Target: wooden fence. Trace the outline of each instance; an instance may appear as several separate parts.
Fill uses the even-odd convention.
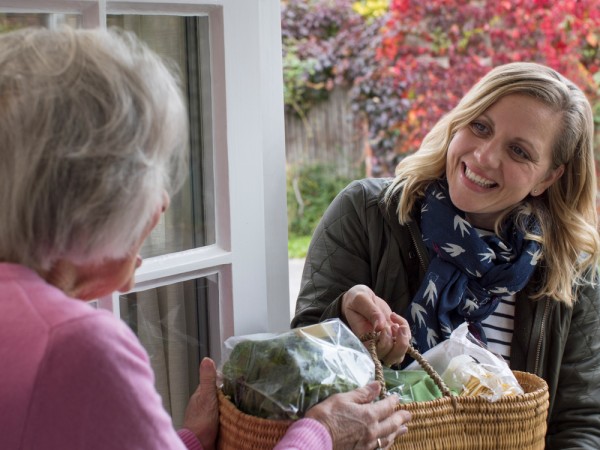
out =
[[[331,93],[329,99],[312,107],[303,119],[293,112],[287,112],[285,116],[286,150],[286,157],[288,165],[307,165],[320,163],[336,167],[339,175],[350,177],[361,176],[364,172],[365,135],[360,122],[353,115],[346,90],[337,87]]]

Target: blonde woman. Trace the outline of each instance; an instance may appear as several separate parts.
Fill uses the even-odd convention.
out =
[[[374,328],[383,331],[377,353],[386,364],[401,364],[409,341],[423,352],[445,339],[456,326],[467,321],[472,332],[508,361],[512,369],[536,373],[548,382],[550,394],[547,449],[600,448],[600,298],[596,267],[600,251],[596,212],[596,181],[593,150],[593,118],[589,103],[580,89],[552,69],[533,63],[511,63],[493,69],[464,96],[460,103],[434,126],[418,151],[400,162],[394,179],[368,179],[354,182],[341,192],[328,209],[312,238],[292,326],[305,325],[333,317],[342,317],[358,335]]]

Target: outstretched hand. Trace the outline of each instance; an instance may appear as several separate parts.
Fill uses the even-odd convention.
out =
[[[191,397],[185,412],[184,422],[183,426],[193,432],[198,438],[202,446],[206,450],[211,450],[215,448],[216,440],[218,432],[219,416],[216,381],[217,377],[215,362],[209,358],[204,358],[201,362],[199,370],[200,384],[194,393]]]
[[[411,336],[409,326],[406,320],[397,314],[392,312],[388,304],[374,293],[370,288],[364,285],[356,285],[345,293],[342,299],[342,313],[351,329],[358,337],[372,331],[380,332],[377,348],[377,356],[387,365],[399,364],[403,360],[409,344]]]
[[[396,395],[392,395],[382,400],[372,403],[378,397],[380,390],[380,384],[375,381],[366,386],[347,393],[333,395],[309,409],[305,415],[305,417],[317,420],[327,428],[332,438],[334,449],[340,450],[360,448],[365,449],[372,449],[378,447],[386,448],[392,445],[396,437],[405,433],[407,429],[405,425],[411,418],[410,412],[402,410],[396,410],[398,399]]]

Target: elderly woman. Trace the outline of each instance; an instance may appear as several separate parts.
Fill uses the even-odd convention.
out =
[[[0,262],[0,445],[4,449],[184,449],[214,448],[218,429],[215,364],[208,358],[201,362],[200,386],[189,403],[183,430],[175,431],[155,389],[148,356],[133,333],[109,312],[94,309],[83,301],[132,288],[135,269],[141,264],[138,249],[156,224],[185,175],[187,152],[187,114],[177,80],[164,62],[131,35],[110,31],[31,29],[0,35]],[[376,383],[345,394],[339,394],[314,407],[280,442],[279,448],[342,448],[386,446],[402,431],[409,414],[395,410],[394,397],[371,404],[379,392]]]
[[[389,365],[402,362],[409,339],[422,353],[448,337],[453,329],[467,321],[472,332],[509,363],[512,369],[535,373],[548,382],[550,398],[546,449],[600,448],[600,296],[597,269],[600,246],[596,210],[596,180],[593,149],[593,119],[590,105],[580,88],[553,70],[534,63],[511,63],[493,69],[463,97],[459,104],[433,127],[416,153],[399,162],[394,179],[369,179],[352,183],[333,201],[315,232],[307,260],[292,326],[308,325],[332,317],[342,317],[358,335],[374,328],[384,332],[378,344],[379,357]]]

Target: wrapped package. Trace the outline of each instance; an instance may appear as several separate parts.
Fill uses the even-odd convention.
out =
[[[523,394],[524,392],[510,368],[504,359],[490,351],[469,333],[467,323],[463,323],[455,329],[447,340],[443,341],[423,354],[425,359],[442,378],[450,390],[465,396],[480,396],[492,401],[496,401],[504,396],[509,396]],[[405,370],[412,370],[419,369],[418,363],[413,362]]]
[[[375,368],[371,356],[355,334],[338,318],[317,324],[277,334],[267,333],[231,337],[224,342],[222,367],[223,391],[241,411],[254,416],[270,419],[296,419],[302,417],[309,408],[333,394],[346,392],[365,385],[374,379]]]
[[[459,395],[468,396],[480,396],[486,398],[491,401],[496,401],[502,397],[523,394],[523,390],[510,370],[507,365],[497,364],[492,365],[488,364],[483,364],[476,360],[473,356],[467,355],[459,355],[450,360],[448,366],[442,375],[442,378],[448,387],[454,390],[459,391]]]

